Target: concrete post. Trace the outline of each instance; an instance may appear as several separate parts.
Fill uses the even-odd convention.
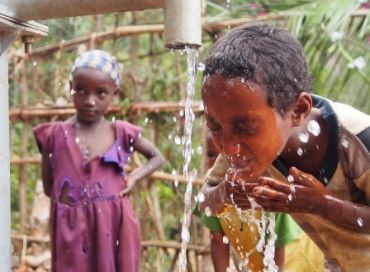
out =
[[[9,145],[10,147],[9,138],[9,117],[8,78],[8,60],[5,51],[6,49],[16,37],[17,32],[12,33],[3,33],[0,37],[0,49],[1,47],[0,56],[0,271],[3,272],[11,271],[11,240],[10,201],[10,156]]]

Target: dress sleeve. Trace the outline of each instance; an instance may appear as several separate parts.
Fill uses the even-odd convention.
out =
[[[52,137],[52,133],[54,125],[53,123],[46,123],[36,126],[33,130],[33,132],[36,140],[37,146],[40,152],[40,153],[47,152],[52,152],[52,148],[53,142]]]
[[[133,146],[137,139],[140,137],[142,129],[139,127],[127,122],[123,121],[122,121],[118,124],[121,126],[122,130],[122,141],[125,152],[129,154],[133,152]]]
[[[277,239],[275,243],[275,247],[277,248],[285,246],[298,238],[298,237],[302,232],[302,231],[295,221],[287,214],[282,213],[278,213],[276,214],[275,223],[275,230],[277,237]]]

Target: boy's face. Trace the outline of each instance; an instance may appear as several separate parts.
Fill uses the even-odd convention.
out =
[[[205,108],[205,114],[207,125],[211,131],[216,145],[218,149],[225,157],[234,168],[243,169],[248,176],[252,179],[259,177],[278,155],[282,151],[289,136],[290,128],[293,126],[288,113],[286,118],[281,117],[276,110],[267,104],[267,99],[261,88],[257,85],[246,84],[242,82],[242,78],[226,79],[218,74],[214,74],[205,78],[202,90],[202,97]]]
[[[78,68],[73,74],[73,78],[71,84],[71,92],[74,105],[76,109],[77,119],[81,122],[88,123],[92,123],[100,119],[101,116],[105,114],[109,106],[112,101],[117,89],[112,79],[105,73],[96,69],[88,68]]]

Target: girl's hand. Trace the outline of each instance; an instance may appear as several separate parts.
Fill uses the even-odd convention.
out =
[[[259,204],[266,210],[275,212],[302,213],[312,213],[322,215],[327,214],[327,207],[328,202],[327,198],[330,194],[323,184],[313,176],[303,172],[294,167],[291,167],[289,173],[293,176],[294,180],[291,184],[267,177],[261,177],[260,180],[261,185],[257,187],[253,190],[253,196],[258,204]]]
[[[126,177],[125,180],[126,188],[119,193],[120,198],[121,197],[125,197],[123,196],[129,195],[133,188],[135,187],[137,180],[134,179],[129,177]]]

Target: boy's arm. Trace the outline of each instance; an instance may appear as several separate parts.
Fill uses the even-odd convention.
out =
[[[215,272],[226,272],[229,265],[229,255],[230,257],[229,248],[229,244],[224,244],[223,239],[224,233],[222,232],[211,231],[211,254],[212,260],[214,267]]]
[[[138,138],[135,142],[133,146],[135,151],[140,153],[145,156],[148,160],[146,164],[132,171],[129,175],[125,177],[127,183],[127,187],[119,194],[122,196],[128,194],[132,190],[135,185],[137,181],[147,176],[148,176],[161,166],[164,162],[164,157],[156,147],[146,140],[142,138]]]
[[[307,213],[316,214],[341,226],[359,232],[370,232],[370,207],[344,200],[339,199],[333,196],[316,178],[309,174],[303,172],[292,166],[290,173],[294,178],[294,185],[289,184],[272,178],[265,177],[261,178],[261,186],[256,187],[253,193],[256,201],[267,210],[277,212],[300,213]],[[293,186],[295,191],[293,194],[290,186]]]

